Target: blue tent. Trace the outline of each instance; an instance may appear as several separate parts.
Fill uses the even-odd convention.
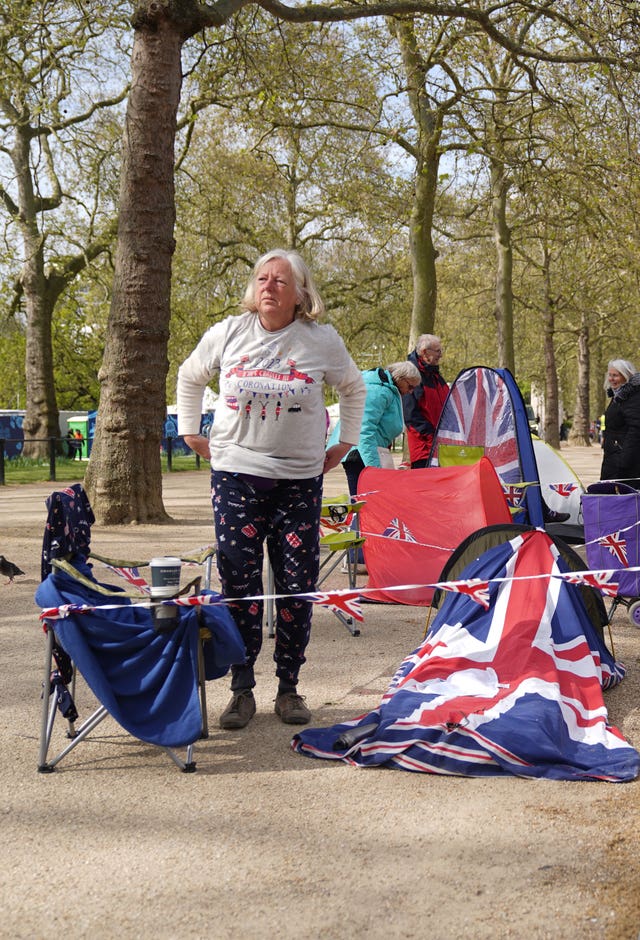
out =
[[[539,526],[544,526],[543,507],[538,471],[524,399],[510,370],[476,366],[461,371],[452,384],[435,433],[428,466],[440,466],[465,460],[465,454],[471,452],[475,460],[482,455],[488,457],[503,485],[509,504],[515,508],[514,521]]]

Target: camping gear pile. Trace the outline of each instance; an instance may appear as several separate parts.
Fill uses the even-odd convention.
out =
[[[365,599],[440,607],[421,645],[401,663],[377,709],[361,717],[329,728],[306,729],[294,737],[291,747],[303,754],[367,767],[383,766],[412,771],[477,776],[503,774],[554,779],[628,781],[639,775],[640,755],[609,722],[602,692],[620,682],[626,671],[604,644],[604,629],[610,621],[600,591],[611,587],[609,573],[585,572],[585,563],[567,543],[584,541],[580,502],[585,490],[567,464],[532,439],[522,394],[509,371],[479,367],[463,370],[452,385],[435,434],[428,469],[411,471],[398,487],[394,471],[365,469],[359,487],[367,494],[361,520],[369,582]],[[550,509],[561,512],[569,524],[544,524]],[[562,474],[562,480],[542,480],[541,466],[546,474]],[[624,510],[633,515],[637,533],[638,505]],[[592,514],[585,501],[585,521]],[[612,568],[598,558],[598,568]],[[447,591],[433,586],[449,582]],[[640,619],[640,603],[633,609]]]
[[[583,596],[593,590],[563,577],[572,569],[551,536],[537,528],[521,532],[482,553],[462,571],[460,578],[487,586],[486,604],[463,593],[448,593],[422,644],[401,663],[377,710],[355,720],[328,728],[308,729],[295,736],[291,746],[300,753],[365,767],[382,766],[418,772],[482,776],[503,774],[571,780],[586,779],[629,781],[639,775],[640,755],[608,721],[602,692],[622,680],[624,669],[607,650],[601,633],[606,614],[597,602],[589,608]]]

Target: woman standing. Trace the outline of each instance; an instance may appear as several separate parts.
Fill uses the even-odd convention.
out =
[[[622,359],[616,359],[609,362],[604,387],[611,400],[605,412],[605,424],[602,443],[603,451],[603,459],[600,478],[604,480],[618,480],[640,489],[640,375],[630,361]]]
[[[275,250],[263,255],[256,263],[243,300],[243,313],[214,324],[180,368],[178,378],[178,430],[189,447],[211,462],[212,498],[217,547],[217,567],[224,595],[239,600],[230,607],[248,651],[246,661],[232,666],[232,698],[219,720],[223,729],[243,728],[256,713],[254,665],[261,648],[263,603],[262,569],[265,541],[274,576],[276,594],[289,595],[276,600],[276,633],[274,657],[278,682],[275,711],[284,723],[306,724],[312,715],[296,689],[311,629],[312,603],[289,596],[314,591],[319,571],[319,527],[323,478],[357,442],[366,392],[361,376],[334,327],[316,322],[325,309],[306,264],[296,252]],[[326,449],[325,383],[339,390],[342,432],[339,442]],[[202,395],[206,384],[219,374],[220,394],[209,440],[199,434]]]

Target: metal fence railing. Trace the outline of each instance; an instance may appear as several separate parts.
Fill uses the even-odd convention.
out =
[[[34,439],[38,442],[47,441],[48,443],[49,480],[55,482],[56,478],[56,463],[57,451],[61,444],[66,444],[66,439],[52,437],[41,439]],[[6,462],[16,458],[7,456],[7,444],[23,443],[23,438],[0,438],[0,485],[6,484]]]

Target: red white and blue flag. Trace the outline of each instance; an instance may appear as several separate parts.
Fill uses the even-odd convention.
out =
[[[584,589],[556,575],[566,573],[566,566],[549,536],[535,529],[485,552],[462,573],[467,580],[481,579],[489,583],[490,604],[487,610],[466,594],[448,593],[423,643],[402,662],[378,708],[357,720],[326,728],[304,730],[293,738],[292,747],[304,755],[341,760],[363,767],[384,766],[416,772],[478,776],[506,774],[554,779],[624,781],[638,777],[640,755],[608,721],[602,690],[621,681],[625,671],[610,654],[583,601]]]
[[[570,583],[579,584],[584,584],[597,589],[603,594],[609,596],[616,596],[619,592],[619,585],[614,579],[616,572],[610,570],[605,571],[593,572],[586,571],[563,575],[564,579]]]
[[[111,570],[132,585],[136,587],[145,594],[150,594],[151,588],[146,579],[140,574],[139,567],[121,566],[105,563],[105,567]]]
[[[398,517],[394,517],[382,533],[382,538],[387,538],[406,541],[416,543],[417,541],[407,524]]]
[[[309,599],[312,603],[323,606],[333,611],[338,611],[346,616],[350,616],[359,621],[363,621],[364,619],[360,602],[361,591],[348,591],[342,590],[334,592],[316,592],[304,596]]]
[[[548,484],[551,491],[566,499],[570,497],[578,488],[578,484],[571,482],[564,482],[562,483],[552,483]]]
[[[503,482],[502,486],[508,505],[514,508],[518,508],[522,502],[525,491],[525,484],[504,484]]]
[[[627,540],[622,536],[620,531],[606,535],[598,539],[599,544],[605,547],[623,567],[628,567],[629,563],[627,551]]]
[[[505,383],[495,371],[480,368],[468,370],[467,374],[458,377],[451,388],[438,425],[437,445],[483,446],[485,456],[489,458],[501,480],[507,484],[522,480],[520,461],[516,437],[515,420],[511,397]]]
[[[437,586],[444,590],[467,594],[486,609],[489,607],[489,585],[487,581],[483,581],[479,579],[472,579],[463,581],[441,582]]]

